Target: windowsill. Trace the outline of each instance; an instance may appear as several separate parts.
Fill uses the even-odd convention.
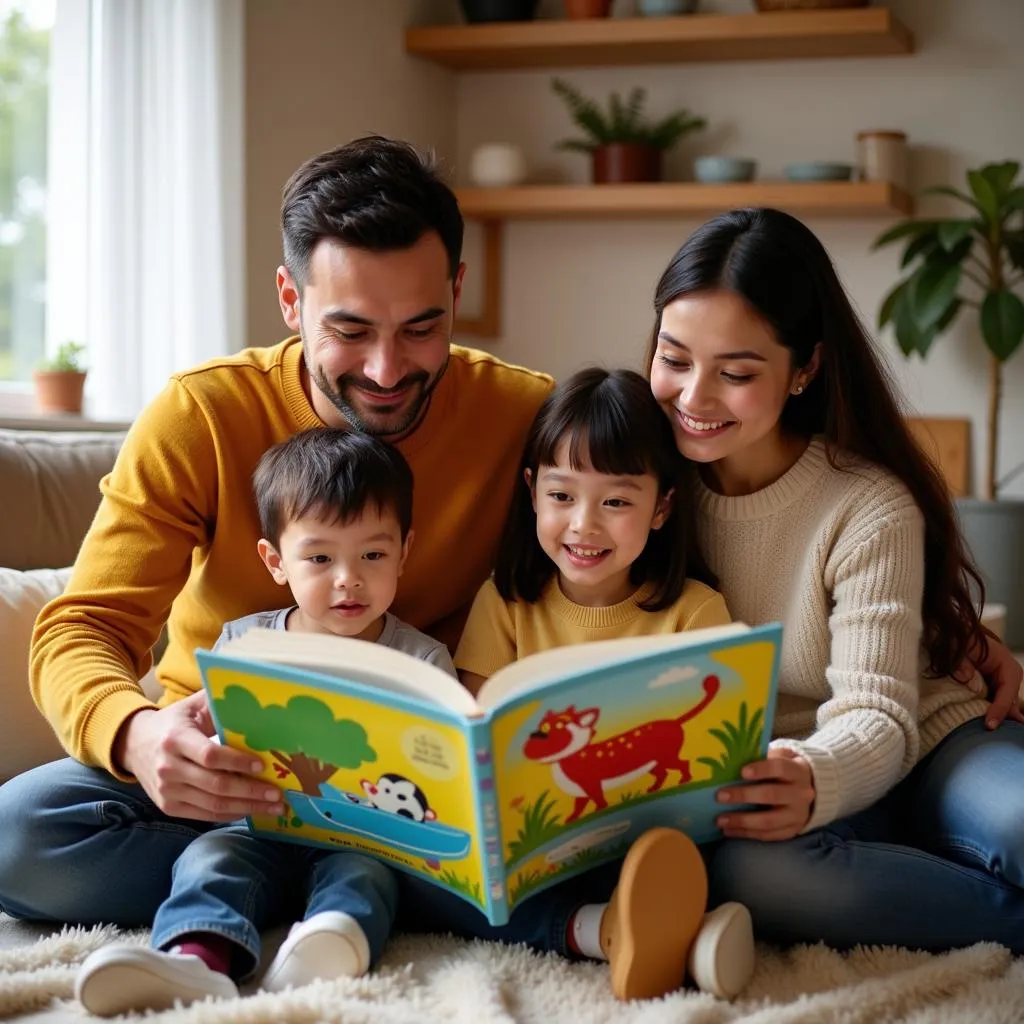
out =
[[[130,422],[96,419],[85,415],[67,414],[45,414],[32,411],[20,412],[8,411],[0,405],[0,429],[42,431],[80,432],[125,432],[130,426]]]

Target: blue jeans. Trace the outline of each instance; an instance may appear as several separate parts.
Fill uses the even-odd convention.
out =
[[[582,903],[608,899],[619,865],[599,868],[522,905],[505,927],[490,927],[481,913],[459,897],[360,854],[315,848],[252,836],[244,825],[221,826],[166,817],[139,785],[120,782],[108,773],[67,759],[38,767],[0,786],[0,908],[15,917],[86,924],[111,923],[124,927],[153,927],[153,946],[165,949],[186,933],[206,931],[220,934],[237,944],[236,973],[244,978],[258,962],[260,928],[330,910],[344,911],[361,923],[376,961],[391,930],[400,904],[399,927],[409,932],[450,931],[461,936],[527,943],[539,950],[567,953],[566,935],[569,918]]]
[[[867,810],[780,844],[733,840],[721,842],[708,860],[713,903],[735,899],[749,906],[760,938],[784,944],[822,941],[838,949],[862,944],[891,944],[936,951],[987,941],[1002,943],[1018,955],[1024,953],[1024,725],[1009,720],[990,733],[979,719],[961,725],[928,754],[888,795]]]

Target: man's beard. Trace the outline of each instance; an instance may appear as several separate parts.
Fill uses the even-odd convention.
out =
[[[392,388],[383,389],[370,380],[350,374],[341,375],[332,385],[321,367],[317,366],[311,376],[316,386],[352,427],[370,435],[385,438],[402,436],[416,425],[425,412],[431,396],[447,369],[448,358],[433,377],[422,371],[405,376]],[[405,391],[396,399],[403,405],[399,409],[389,410],[385,407],[367,410],[360,409],[351,395],[353,390],[382,394],[398,391]]]

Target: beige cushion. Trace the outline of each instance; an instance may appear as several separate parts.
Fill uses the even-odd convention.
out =
[[[2,713],[0,717],[0,781],[40,764],[64,756],[64,752],[49,725],[37,709],[30,694],[28,678],[28,659],[32,630],[38,613],[46,602],[62,593],[71,573],[71,569],[51,570],[47,569],[23,572],[0,567],[0,692],[2,696]]]
[[[3,491],[4,522],[0,537],[0,566],[18,569],[57,568],[71,564],[99,504],[98,482],[112,467],[124,435],[111,433],[59,433],[0,430],[0,479]]]
[[[28,664],[32,632],[38,613],[47,602],[62,593],[71,575],[70,567],[58,570],[42,569],[23,572],[0,567],[0,709],[0,782],[42,763],[65,756],[64,750],[32,699],[29,685]],[[144,692],[154,701],[160,698],[161,689],[156,679],[155,670],[151,670],[141,682]]]

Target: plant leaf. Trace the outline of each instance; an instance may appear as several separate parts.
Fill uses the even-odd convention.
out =
[[[965,238],[969,238],[977,226],[975,221],[968,220],[952,220],[941,223],[937,230],[938,241],[946,251],[950,251]]]
[[[889,229],[876,239],[871,248],[876,249],[908,236],[916,236],[928,231],[933,231],[937,229],[941,221],[929,220],[905,220]]]
[[[988,164],[981,168],[980,172],[986,179],[992,187],[998,200],[1002,201],[1008,193],[1020,170],[1020,163],[1015,161],[1004,161],[1006,162]]]
[[[999,200],[996,192],[992,185],[981,171],[971,170],[968,173],[968,178],[977,206],[987,221],[991,222],[998,219],[999,205]]]
[[[881,330],[892,319],[894,307],[906,289],[908,282],[903,280],[895,286],[884,298],[878,314],[878,326]]]
[[[1009,258],[1013,265],[1019,269],[1024,270],[1024,230],[1009,232],[1004,235],[1004,244]]]
[[[1002,205],[1002,209],[1004,213],[1010,213],[1016,210],[1020,210],[1024,209],[1024,186],[1020,186],[1010,191],[1006,196]]]
[[[950,186],[936,186],[923,189],[923,195],[934,194],[951,196],[982,212],[973,198]]]
[[[1006,288],[988,293],[982,304],[980,321],[983,336],[987,346],[994,356],[1001,362],[1005,362],[1016,350],[1024,337],[1024,302]]]
[[[920,256],[928,257],[939,243],[936,231],[930,230],[922,233],[908,243],[901,260],[901,269],[905,268],[916,258]]]
[[[935,331],[937,335],[943,333],[949,326],[959,312],[963,304],[961,299],[957,297],[950,304],[935,325]]]
[[[925,264],[921,272],[913,278],[914,283],[909,295],[912,314],[915,322],[922,332],[934,328],[954,298],[961,279],[962,270],[959,263],[930,262]]]
[[[925,352],[931,339],[924,340],[914,317],[910,298],[910,294],[915,278],[911,278],[906,284],[908,285],[895,301],[893,311],[893,321],[895,337],[902,352],[907,357],[919,349],[923,340]]]

